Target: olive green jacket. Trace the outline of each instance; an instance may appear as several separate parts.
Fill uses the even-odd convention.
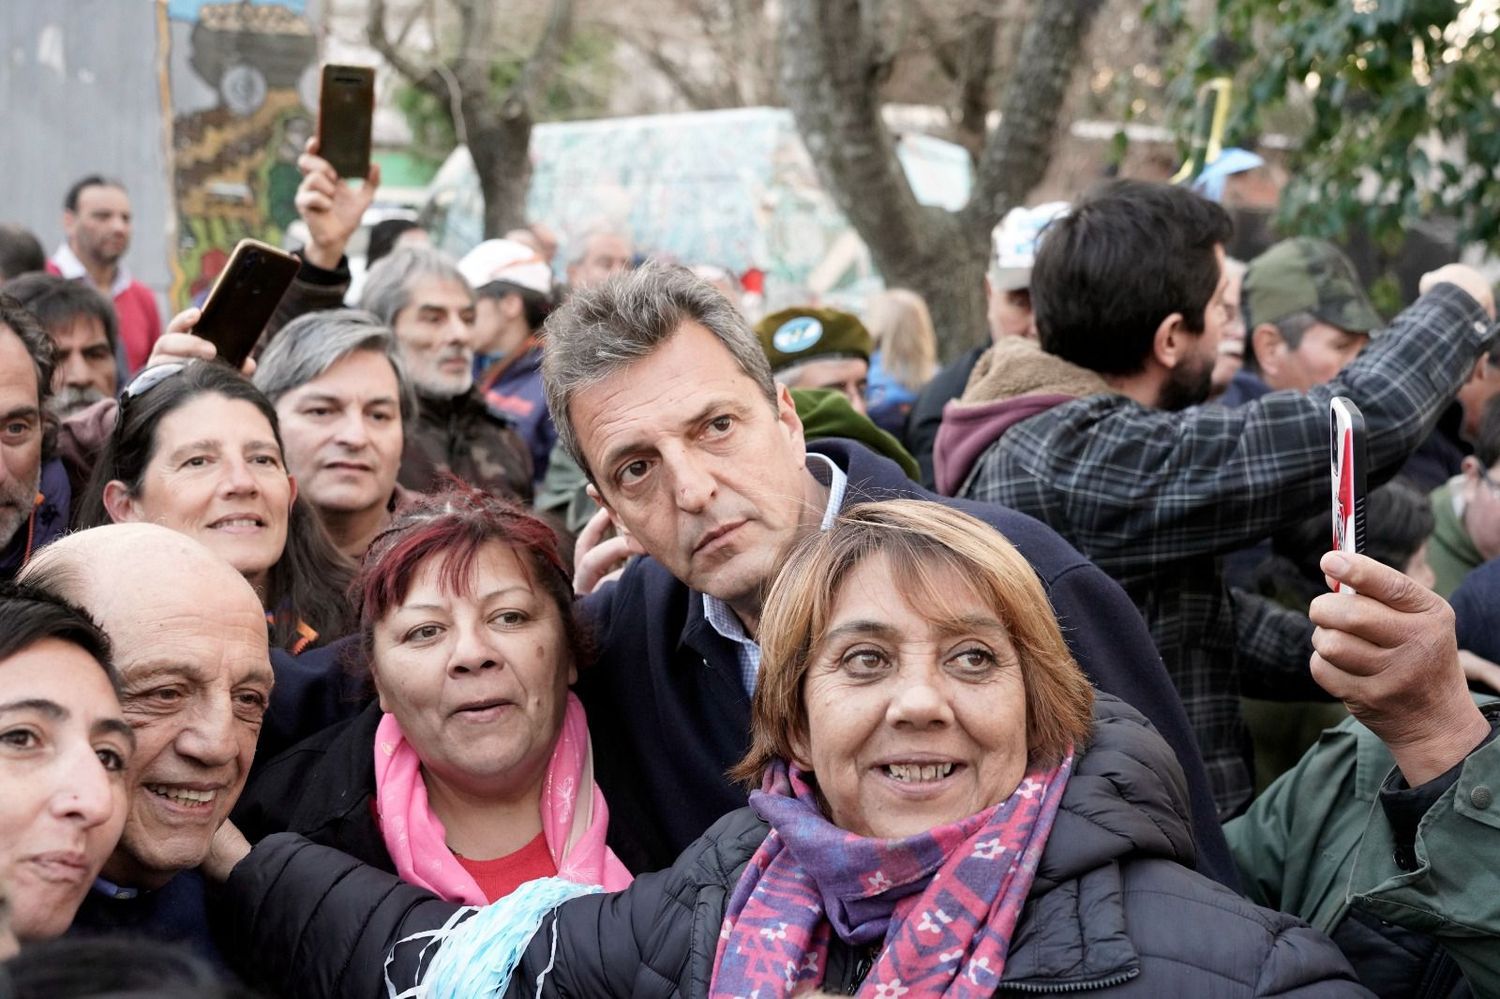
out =
[[[1477,995],[1500,996],[1500,740],[1494,740],[1469,756],[1457,780],[1421,820],[1415,845],[1418,868],[1407,873],[1394,864],[1394,835],[1378,802],[1378,793],[1395,766],[1391,755],[1372,732],[1352,718],[1326,731],[1298,765],[1271,785],[1246,814],[1224,825],[1248,898],[1262,905],[1298,916],[1330,935],[1353,904],[1383,920],[1435,937],[1459,966]],[[1491,720],[1500,717],[1500,702],[1486,697],[1479,702]]]
[[[1430,500],[1434,516],[1434,529],[1428,543],[1428,561],[1436,578],[1433,588],[1445,599],[1449,598],[1467,574],[1484,561],[1453,506],[1453,491],[1462,480],[1461,476],[1430,493]]]

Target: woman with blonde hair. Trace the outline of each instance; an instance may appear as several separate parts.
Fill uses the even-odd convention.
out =
[[[883,429],[901,438],[907,417],[920,391],[936,372],[936,336],[928,308],[921,296],[907,289],[891,289],[874,296],[867,310],[865,324],[873,338],[875,349],[870,361],[867,388],[869,416]]]
[[[1134,709],[1093,690],[1070,654],[1038,576],[1010,542],[976,518],[938,504],[905,500],[854,505],[796,547],[770,591],[760,623],[762,674],[754,694],[751,747],[735,773],[752,789],[747,806],[721,818],[667,870],[643,875],[614,896],[551,880],[534,881],[496,905],[466,911],[380,877],[319,846],[274,837],[248,857],[224,857],[210,876],[232,869],[225,895],[272,985],[308,996],[568,996],[694,999],[803,996],[814,990],[869,999],[982,999],[1019,992],[1089,992],[1090,996],[1368,997],[1331,941],[1293,919],[1255,906],[1196,872],[1185,780],[1170,748]],[[339,947],[289,947],[312,928]]]

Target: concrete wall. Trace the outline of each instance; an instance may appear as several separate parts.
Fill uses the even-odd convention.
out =
[[[125,261],[135,275],[163,296],[168,285],[172,237],[162,87],[157,57],[158,9],[151,0],[7,0],[0,21],[0,160],[0,220],[25,225],[38,235],[49,255],[62,238],[62,200],[69,185],[79,177],[95,171],[121,179],[130,192],[135,219],[133,242]]]
[[[134,216],[133,241],[125,265],[161,296],[164,317],[209,285],[237,240],[249,236],[277,243],[295,213],[291,202],[298,178],[294,160],[315,119],[318,71],[318,0],[5,0],[0,36],[0,220],[31,227],[50,252],[62,239],[61,203],[68,186],[81,175],[100,173],[120,179],[131,193]]]

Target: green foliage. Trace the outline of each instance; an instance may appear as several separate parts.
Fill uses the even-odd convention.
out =
[[[1191,24],[1180,0],[1158,0],[1150,10],[1165,33],[1178,40],[1189,39],[1175,95],[1186,127],[1195,84],[1214,76],[1232,74],[1236,82],[1235,106],[1225,143],[1242,142],[1264,130],[1269,115],[1300,108],[1310,121],[1291,157],[1292,180],[1282,210],[1301,232],[1329,235],[1341,232],[1352,222],[1361,221],[1384,240],[1417,218],[1442,213],[1460,221],[1460,241],[1482,241],[1500,250],[1500,45],[1491,15],[1454,0],[1216,0],[1212,25]]]
[[[580,28],[574,31],[534,112],[537,121],[571,120],[600,117],[607,109],[609,91],[614,82],[613,40],[601,30]],[[412,153],[435,164],[442,163],[459,142],[449,103],[408,82],[403,82],[396,91],[395,100],[413,132]],[[525,55],[506,51],[497,57],[490,70],[491,85],[497,100],[502,98],[519,77],[525,65]]]
[[[609,90],[614,81],[613,39],[602,30],[579,26],[573,31],[539,103],[533,112],[537,121],[552,121],[597,118],[607,111]],[[497,95],[504,94],[517,80],[524,67],[524,59],[517,56],[507,56],[496,60],[491,69],[491,82]]]
[[[433,95],[403,80],[395,92],[395,102],[413,132],[413,141],[409,149],[412,154],[435,165],[440,165],[457,145],[457,137],[452,118],[446,105]]]

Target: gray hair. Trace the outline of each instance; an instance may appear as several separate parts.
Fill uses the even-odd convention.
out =
[[[773,407],[776,403],[776,389],[765,353],[744,316],[713,286],[682,267],[649,262],[638,269],[614,276],[598,286],[575,293],[545,322],[542,370],[547,402],[560,442],[588,475],[592,476],[568,408],[574,395],[655,352],[687,322],[695,322],[716,337],[730,353],[740,371],[750,378]]]
[[[274,405],[285,394],[319,377],[340,360],[357,351],[368,351],[380,354],[390,363],[397,381],[400,410],[404,422],[410,422],[416,413],[416,394],[407,374],[393,333],[371,313],[350,308],[308,313],[290,322],[277,335],[259,359],[252,382]]]
[[[635,244],[632,235],[620,226],[601,220],[589,224],[571,236],[568,246],[567,266],[571,267],[582,263],[588,252],[590,242],[597,236],[611,236],[620,238],[633,248]]]
[[[1302,310],[1265,324],[1275,327],[1290,351],[1299,347],[1304,335],[1320,320],[1310,311]],[[1247,340],[1243,355],[1243,363],[1245,368],[1253,372],[1261,372],[1261,366],[1253,344],[1254,329],[1246,329]]]
[[[410,287],[418,278],[433,277],[459,284],[469,291],[471,298],[475,294],[451,257],[431,247],[417,246],[396,249],[378,261],[367,273],[359,305],[386,325],[393,325],[396,315],[411,302]]]

